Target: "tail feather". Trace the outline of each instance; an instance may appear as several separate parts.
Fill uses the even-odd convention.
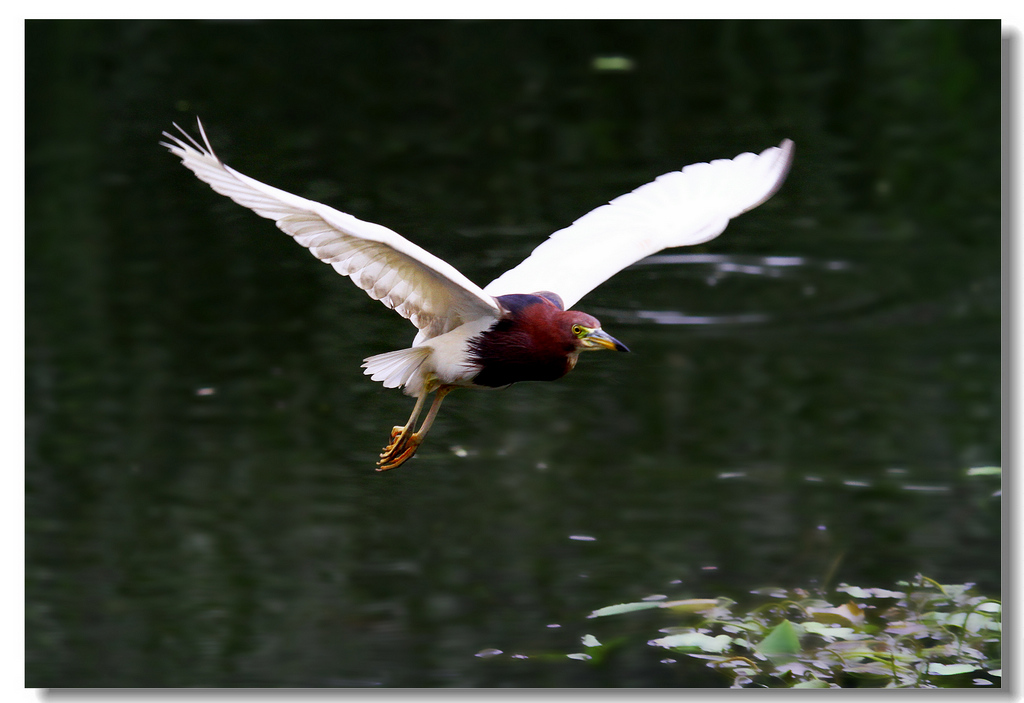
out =
[[[370,376],[372,380],[382,382],[386,388],[395,388],[412,385],[417,388],[409,387],[407,392],[412,391],[413,396],[418,394],[422,381],[417,372],[432,351],[429,347],[421,346],[397,350],[369,357],[365,359],[362,365],[365,374]]]

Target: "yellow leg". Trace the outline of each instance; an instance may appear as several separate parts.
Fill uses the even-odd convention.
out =
[[[385,452],[394,447],[400,442],[403,442],[405,437],[411,432],[419,415],[423,408],[428,391],[424,390],[418,397],[411,414],[407,422],[404,426],[394,426],[391,432],[389,445],[384,450]]]
[[[427,392],[422,393],[418,398],[412,413],[406,425],[394,427],[391,433],[391,442],[381,451],[377,471],[384,471],[398,467],[414,455],[433,422],[444,398],[454,387],[448,386],[441,386],[437,391],[434,399],[426,417],[418,430],[411,432],[416,420],[423,407]]]

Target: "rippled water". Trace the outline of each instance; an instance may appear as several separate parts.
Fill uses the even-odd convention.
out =
[[[659,291],[663,293],[665,309],[599,309],[600,316],[623,324],[696,325],[744,325],[777,323],[821,316],[836,317],[856,312],[879,300],[883,293],[865,284],[865,273],[850,262],[838,260],[814,260],[798,256],[760,256],[709,254],[664,254],[645,258],[624,274],[644,291],[644,303],[648,297],[657,299]],[[678,285],[700,281],[711,290],[687,310],[671,309],[674,304],[678,305]],[[720,310],[722,297],[728,301],[740,301],[741,311]],[[728,293],[718,297],[719,286],[730,289]]]
[[[998,479],[966,470],[1000,464],[999,23],[30,23],[27,32],[26,633],[28,686],[705,686],[723,682],[675,664],[649,646],[651,622],[594,623],[585,616],[602,606],[657,596],[745,598],[756,587],[850,584],[884,588],[919,571],[946,583],[970,581],[998,596],[1000,563]],[[398,230],[482,284],[518,261],[546,236],[603,202],[686,163],[796,140],[796,162],[783,190],[706,246],[660,253],[629,268],[580,302],[634,353],[586,356],[565,380],[498,391],[452,393],[419,456],[397,471],[375,474],[376,454],[413,401],[360,375],[363,357],[408,345],[414,330],[260,219],[208,190],[157,145],[160,132],[197,114],[224,160],[251,176]],[[567,658],[587,635],[624,638],[618,655],[597,666]]]

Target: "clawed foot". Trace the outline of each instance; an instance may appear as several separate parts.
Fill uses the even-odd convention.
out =
[[[384,448],[377,463],[377,471],[385,471],[398,467],[414,455],[427,433],[435,417],[444,397],[452,390],[452,386],[440,386],[436,391],[434,400],[426,417],[417,431],[413,431],[416,420],[423,406],[428,392],[425,391],[418,396],[416,404],[407,424],[403,426],[394,426],[390,434],[390,441]]]
[[[390,434],[389,442],[382,450],[380,456],[381,460],[378,464],[383,463],[386,458],[394,454],[399,448],[399,446],[405,446],[412,432],[408,431],[408,426],[394,426]],[[402,436],[405,432],[405,437]]]
[[[382,450],[376,471],[385,471],[398,467],[414,455],[422,441],[422,436],[418,433],[409,433],[402,435],[403,427],[396,427],[392,430],[391,437],[392,441]]]

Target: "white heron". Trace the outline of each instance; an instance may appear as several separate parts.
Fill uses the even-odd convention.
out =
[[[731,219],[762,204],[776,192],[787,175],[793,154],[793,141],[787,140],[758,154],[744,153],[733,158],[693,164],[666,174],[599,207],[551,235],[522,262],[482,288],[447,263],[389,229],[256,181],[227,166],[216,155],[199,120],[200,143],[175,124],[184,139],[166,132],[164,145],[193,173],[217,192],[269,220],[370,295],[412,322],[418,331],[410,347],[365,358],[365,373],[388,388],[400,388],[417,400],[407,423],[394,427],[378,462],[378,471],[393,469],[412,457],[427,433],[445,396],[454,388],[496,388],[527,380],[556,380],[571,371],[581,351],[604,349],[628,351],[624,345],[603,331],[597,318],[571,308],[587,293],[625,267],[662,249],[703,243],[721,234]],[[419,429],[415,425],[431,392],[435,397]]]

